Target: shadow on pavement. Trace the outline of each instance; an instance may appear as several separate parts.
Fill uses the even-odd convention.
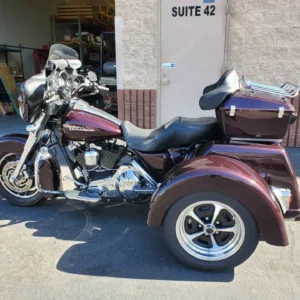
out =
[[[234,272],[222,273],[209,273],[188,269],[174,258],[164,242],[161,228],[148,228],[146,222],[148,209],[148,205],[115,204],[103,203],[94,207],[90,207],[80,202],[64,200],[56,200],[34,207],[25,208],[13,206],[5,201],[0,201],[0,220],[11,220],[4,227],[24,222],[27,229],[34,230],[33,237],[53,237],[60,240],[73,241],[73,245],[60,257],[56,268],[63,272],[93,276],[98,276],[137,279],[192,281],[229,282],[234,279]]]

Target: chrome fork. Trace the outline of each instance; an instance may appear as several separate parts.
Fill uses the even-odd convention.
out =
[[[27,141],[24,147],[24,149],[17,166],[13,174],[10,179],[9,179],[11,183],[14,183],[17,179],[29,155],[39,139],[44,128],[46,124],[47,120],[45,113],[42,113],[38,120],[32,125],[30,125],[26,126],[26,130],[29,132],[29,136]]]

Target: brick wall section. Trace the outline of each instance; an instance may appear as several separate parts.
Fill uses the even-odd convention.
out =
[[[136,90],[133,89],[129,90],[118,90],[119,112],[119,118],[123,120],[127,120],[131,122],[138,127],[148,129],[156,127],[156,90]]]
[[[123,89],[118,91],[119,115],[120,119],[130,120],[134,124],[143,128],[156,128],[156,100],[157,78],[157,47],[156,43],[157,25],[157,0],[116,0],[116,16],[123,18],[123,41],[124,61],[123,84]]]

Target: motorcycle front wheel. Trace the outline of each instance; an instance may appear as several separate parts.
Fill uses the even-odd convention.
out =
[[[250,257],[255,250],[258,244],[260,235],[257,225],[252,215],[245,206],[236,200],[221,194],[215,193],[196,193],[185,197],[178,201],[169,210],[164,221],[164,232],[166,243],[177,258],[190,267],[205,271],[224,271],[231,270],[242,263]]]
[[[15,183],[11,183],[10,179],[13,174],[18,162],[20,156],[16,154],[10,153],[2,153],[0,156],[0,194],[3,195],[6,200],[15,205],[24,206],[30,206],[36,204],[44,199],[43,194],[38,191],[35,184],[34,171],[34,167],[31,161],[27,162],[26,167],[22,170],[18,179]]]

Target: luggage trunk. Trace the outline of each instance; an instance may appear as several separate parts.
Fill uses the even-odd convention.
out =
[[[291,119],[295,109],[288,98],[280,95],[256,91],[249,89],[244,89],[236,93],[225,101],[224,105],[217,112],[219,120],[222,125],[224,134],[226,138],[245,139],[253,138],[254,139],[276,139],[281,140],[285,135],[291,122]]]

